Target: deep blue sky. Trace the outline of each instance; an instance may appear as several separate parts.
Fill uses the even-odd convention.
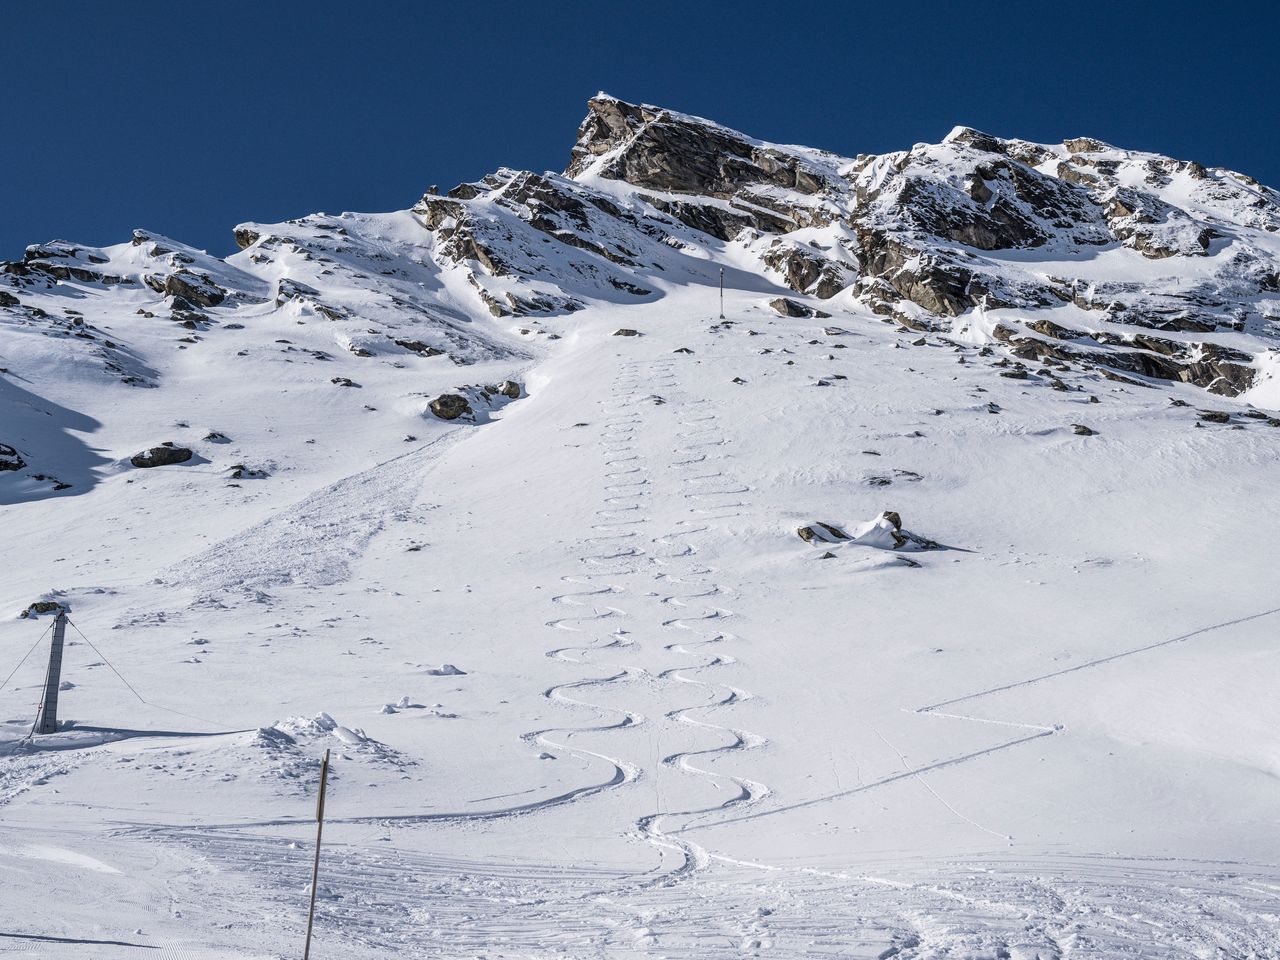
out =
[[[120,242],[138,225],[220,253],[234,249],[230,229],[241,220],[275,221],[315,211],[386,210],[407,207],[433,182],[445,188],[498,167],[563,169],[588,97],[598,90],[707,116],[765,139],[824,147],[848,154],[892,150],[939,139],[959,122],[1004,135],[1051,142],[1079,134],[1240,170],[1280,187],[1280,15],[1272,4],[1112,3],[769,2],[521,3],[223,2],[215,3],[26,3],[6,5],[1,16],[0,259],[18,258],[25,244],[61,237],[91,244]]]

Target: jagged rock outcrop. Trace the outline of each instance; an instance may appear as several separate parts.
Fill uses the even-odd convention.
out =
[[[181,299],[201,307],[214,307],[226,299],[227,291],[215,284],[208,278],[187,270],[178,270],[164,278],[163,291],[166,295]]]
[[[566,174],[573,177],[589,172],[647,189],[733,200],[744,186],[772,186],[810,195],[817,194],[829,186],[827,172],[803,159],[799,154],[757,142],[712,123],[662,109],[627,103],[603,94],[591,99]]]

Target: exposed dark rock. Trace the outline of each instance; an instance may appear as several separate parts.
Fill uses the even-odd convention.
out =
[[[21,456],[15,448],[6,444],[0,443],[0,472],[9,471],[17,471],[22,469],[26,466],[26,462]]]
[[[313,299],[319,297],[319,292],[313,287],[287,277],[282,277],[277,282],[276,293],[274,299],[276,306],[282,306],[291,299]]]
[[[192,304],[207,308],[216,306],[226,299],[227,291],[204,276],[185,270],[179,270],[167,276],[164,281],[163,291],[167,295],[177,297]]]
[[[47,613],[56,613],[65,609],[63,605],[56,601],[37,601],[30,604],[20,615],[21,618],[34,618]]]
[[[798,292],[809,293],[822,299],[830,299],[853,282],[854,275],[848,264],[824,256],[812,249],[793,244],[779,242],[764,253],[762,258],[766,265],[782,274],[788,287]]]
[[[789,298],[781,297],[770,301],[769,306],[781,316],[797,318],[818,318],[822,319],[829,318],[830,314],[814,309]]]
[[[1071,424],[1073,431],[1076,435],[1085,436],[1090,436],[1095,435],[1096,431],[1085,425],[1081,424]]]
[[[610,153],[610,161],[597,171],[603,176],[666,192],[691,193],[727,200],[742,186],[769,184],[812,194],[821,191],[826,176],[797,157],[774,149],[757,147],[726,130],[657,108],[626,103],[603,95],[588,101],[589,114],[581,126],[567,173],[571,176],[585,171],[595,158]]]
[[[447,420],[454,420],[465,415],[473,415],[473,410],[466,398],[458,394],[442,394],[430,402],[429,408],[434,415],[440,419]]]
[[[822,542],[829,543],[850,539],[847,533],[835,525],[822,522],[816,522],[812,524],[801,527],[796,531],[799,537],[807,543]]]
[[[130,458],[130,462],[134,467],[143,468],[149,468],[183,463],[191,460],[194,454],[192,450],[188,448],[177,446],[171,442],[166,442],[161,445],[136,454]]]
[[[401,339],[396,339],[392,341],[402,348],[425,357],[429,357],[441,355],[445,352],[419,340]]]
[[[638,331],[628,328],[620,328],[614,332],[613,336],[635,337],[640,335]]]

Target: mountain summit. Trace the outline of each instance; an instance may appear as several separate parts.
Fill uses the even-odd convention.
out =
[[[700,118],[602,95],[591,99],[564,175],[506,169],[420,201],[404,214],[310,216],[277,225],[242,224],[234,233],[244,253],[222,261],[139,230],[128,245],[99,249],[58,242],[30,247],[22,262],[4,264],[0,303],[6,325],[83,339],[77,363],[96,355],[104,369],[136,384],[154,379],[95,333],[98,318],[125,302],[184,326],[195,338],[250,302],[321,312],[358,350],[395,354],[398,330],[459,362],[521,351],[506,331],[483,332],[470,321],[474,316],[552,318],[598,301],[629,302],[654,297],[653,281],[709,283],[716,263],[730,267],[728,284],[763,290],[778,285],[835,308],[914,329],[986,337],[1020,360],[1049,365],[1078,364],[1145,382],[1182,381],[1225,396],[1273,397],[1280,305],[1280,195],[1244,175],[1076,137],[1056,146],[1000,138],[959,126],[941,142],[879,156],[840,157],[820,150],[766,143]],[[79,284],[81,309],[69,315],[45,297],[60,284]],[[152,324],[116,339],[150,335],[162,326]]]

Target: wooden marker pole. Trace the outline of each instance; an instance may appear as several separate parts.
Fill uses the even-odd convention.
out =
[[[725,319],[724,312],[724,269],[722,266],[719,271],[720,277],[720,312],[719,319]]]
[[[329,750],[326,749],[321,765],[319,789],[316,808],[317,830],[309,910],[304,955],[304,960],[309,960],[309,956],[315,911],[324,811],[328,769],[329,765]]]

